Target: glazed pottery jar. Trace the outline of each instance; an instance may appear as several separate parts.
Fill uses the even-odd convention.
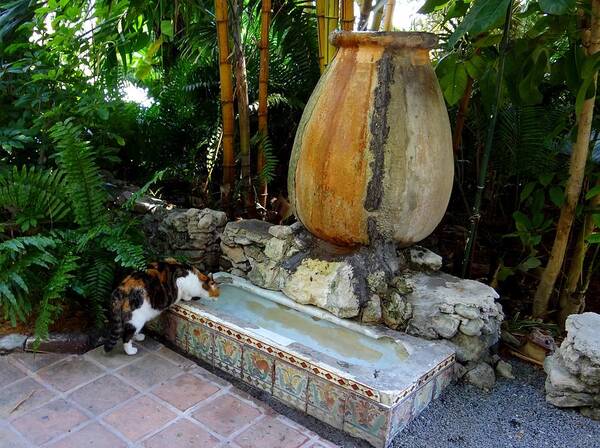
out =
[[[368,245],[377,239],[392,240],[404,246],[417,242],[428,236],[440,222],[447,207],[453,183],[453,158],[450,126],[447,112],[435,73],[430,63],[429,51],[437,42],[436,35],[427,33],[391,32],[341,32],[332,33],[330,40],[339,49],[336,57],[317,85],[305,109],[296,135],[289,168],[288,191],[297,217],[311,233],[324,240],[340,246]]]

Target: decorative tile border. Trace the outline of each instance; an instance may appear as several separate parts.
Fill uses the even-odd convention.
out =
[[[275,363],[275,359],[271,356],[263,352],[244,345],[243,348],[242,371],[242,379],[246,382],[267,392],[272,393],[273,389],[273,382]]]
[[[193,356],[200,358],[256,387],[268,392],[281,401],[352,435],[367,441],[377,448],[385,448],[397,434],[403,430],[432,400],[440,396],[442,390],[452,382],[454,355],[447,358],[396,397],[391,405],[379,402],[380,394],[364,385],[341,377],[299,356],[291,354],[281,348],[267,344],[220,323],[177,306],[150,325],[152,329],[162,332],[165,337]]]
[[[275,357],[283,360],[301,369],[308,370],[311,374],[315,375],[374,401],[381,402],[380,392],[361,383],[343,377],[311,362],[302,356],[290,354],[280,347],[268,345],[248,335],[231,328],[226,325],[219,323],[213,321],[179,306],[173,306],[169,312],[179,315],[187,320],[199,323],[208,327],[216,332],[237,340],[258,350],[263,351]],[[455,362],[455,355],[453,354],[440,363],[424,375],[414,384],[400,393],[391,404],[396,404],[416,390],[439,372]]]
[[[310,374],[309,378],[307,394],[307,413],[339,429],[343,428],[345,406],[347,398],[350,393],[346,390],[316,376]]]

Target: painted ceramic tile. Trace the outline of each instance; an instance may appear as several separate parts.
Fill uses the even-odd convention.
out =
[[[214,344],[213,361],[214,365],[224,370],[228,371],[237,375],[241,374],[242,347],[240,343],[230,338],[215,333],[214,338]]]
[[[343,430],[349,432],[353,431],[362,433],[359,437],[364,438],[372,443],[385,439],[387,428],[387,416],[389,409],[378,405],[351,393],[346,400],[344,424]]]
[[[190,341],[191,325],[189,321],[179,318],[175,316],[170,317],[174,320],[175,334],[175,344],[187,353],[191,352],[190,351]]]
[[[308,380],[308,373],[294,367],[287,363],[280,361],[276,361],[274,379],[273,395],[293,406],[303,410],[306,408],[306,392]]]
[[[274,358],[267,354],[244,345],[243,356],[243,380],[266,391],[271,392],[273,383]]]
[[[414,400],[413,415],[416,416],[421,412],[428,406],[432,399],[434,386],[435,386],[435,378],[433,378],[415,392],[414,396]]]
[[[190,327],[191,331],[189,345],[191,354],[212,364],[213,344],[213,333],[207,328],[200,324],[190,323]]]
[[[439,373],[436,379],[436,383],[434,395],[433,399],[437,399],[443,392],[446,387],[450,385],[453,379],[453,369],[454,368],[450,367]]]
[[[389,430],[390,439],[394,437],[398,433],[404,429],[410,422],[413,416],[413,402],[414,398],[412,394],[392,408],[391,415],[390,432]]]
[[[347,391],[328,382],[322,380],[314,376],[310,376],[308,387],[308,403],[307,412],[319,419],[324,421],[337,428],[343,428],[345,402],[348,395]]]

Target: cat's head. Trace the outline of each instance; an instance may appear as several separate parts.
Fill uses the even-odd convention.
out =
[[[205,290],[210,298],[216,298],[220,296],[220,291],[218,285],[214,279],[212,274],[205,275],[194,267],[194,272],[197,276],[201,283],[203,290]]]

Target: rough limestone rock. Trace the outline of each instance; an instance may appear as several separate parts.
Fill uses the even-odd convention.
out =
[[[188,257],[192,263],[196,264],[200,269],[213,271],[218,268],[221,251],[219,241],[227,220],[226,213],[209,209],[176,209],[168,210],[162,207],[153,212],[145,214],[142,220],[142,225],[149,244],[157,252],[170,255],[182,255]]]
[[[438,271],[442,266],[442,257],[427,249],[420,246],[413,246],[407,249],[406,249],[409,266],[415,269],[420,270]]]
[[[411,334],[432,339],[448,339],[457,350],[457,358],[460,362],[477,361],[493,345],[498,341],[500,334],[500,326],[503,316],[500,305],[495,302],[498,296],[494,289],[479,282],[461,279],[442,273],[410,272],[402,276],[402,280],[410,292],[405,295],[407,301],[411,304],[412,312],[406,331]]]
[[[495,383],[495,375],[494,370],[491,366],[486,363],[481,362],[477,364],[472,368],[465,373],[464,377],[465,381],[479,388],[484,390],[488,390],[492,389]]]
[[[407,300],[405,296],[396,291],[392,291],[388,296],[386,296],[382,302],[382,314],[383,322],[390,328],[398,330],[405,330],[412,315],[412,305]]]
[[[14,333],[0,337],[0,353],[23,349],[25,342],[28,337],[25,335]]]
[[[290,226],[272,225],[258,220],[242,220],[226,224],[221,240],[221,268],[241,274],[257,285],[271,290],[280,290],[298,303],[314,305],[329,311],[339,317],[348,318],[361,317],[364,322],[380,322],[383,318],[383,302],[388,293],[388,284],[402,264],[402,256],[393,244],[382,244],[340,253],[326,243],[319,241],[297,223]]]
[[[360,299],[356,293],[352,266],[345,262],[331,262],[317,259],[307,258],[291,274],[282,290],[285,294],[297,302],[303,304],[311,304],[327,310],[339,317],[353,317],[358,315],[360,310]]]
[[[600,415],[600,315],[592,312],[567,317],[566,326],[567,336],[554,354],[546,358],[544,365],[547,376],[545,388],[547,401],[558,407],[580,407],[584,415],[595,418]]]
[[[512,371],[512,365],[508,362],[501,360],[499,360],[495,368],[497,376],[498,376],[509,379],[513,379],[515,378]]]
[[[376,294],[374,294],[363,310],[362,317],[362,322],[367,323],[379,323],[382,319],[382,310],[381,301],[380,297]]]

